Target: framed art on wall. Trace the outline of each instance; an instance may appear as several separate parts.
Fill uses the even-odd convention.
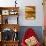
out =
[[[9,15],[9,10],[2,10],[2,15]]]
[[[11,15],[17,15],[18,13],[18,11],[14,10],[10,10],[9,13]]]
[[[25,9],[25,18],[28,20],[32,19],[31,20],[33,19],[33,21],[36,17],[35,6],[26,6]]]

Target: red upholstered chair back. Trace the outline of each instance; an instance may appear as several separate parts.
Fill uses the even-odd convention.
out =
[[[23,38],[22,39],[21,45],[24,46],[26,46],[25,39],[29,39],[28,38],[33,36],[37,38],[37,35],[32,28],[28,28],[25,33]],[[39,44],[39,46],[40,46],[40,45]]]

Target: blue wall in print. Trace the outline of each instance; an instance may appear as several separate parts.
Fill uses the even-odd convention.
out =
[[[20,42],[21,40],[22,39],[25,32],[28,28],[33,28],[37,35],[40,42],[42,43],[43,41],[43,30],[41,26],[30,26],[32,27],[28,26],[21,26],[20,28],[19,35]]]

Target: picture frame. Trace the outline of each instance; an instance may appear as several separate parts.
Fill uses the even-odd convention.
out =
[[[25,9],[25,19],[30,20],[34,20],[36,17],[35,6],[26,6]]]
[[[17,15],[19,13],[15,10],[10,10],[9,13],[11,15]]]
[[[2,10],[2,15],[9,15],[9,10]]]

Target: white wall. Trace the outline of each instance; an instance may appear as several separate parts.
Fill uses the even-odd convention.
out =
[[[43,24],[43,9],[42,2],[41,1],[43,0],[25,0],[23,1],[24,0],[20,1],[23,3],[21,3],[21,7],[20,10],[21,8],[20,15],[19,17],[21,17],[18,19],[20,20],[20,24],[23,26],[23,25],[26,26],[42,26]],[[25,20],[25,16],[24,11],[25,7],[23,6],[29,6],[28,5],[37,7],[36,8],[36,19],[34,20],[27,20],[29,21]],[[21,18],[21,21],[20,19]]]
[[[16,5],[20,7],[19,14],[19,24],[22,26],[43,26],[43,11],[42,0],[17,0],[18,4],[19,5]],[[34,20],[25,20],[25,11],[24,13],[25,6],[29,6],[28,5],[37,7],[36,8],[36,19]],[[14,1],[16,0],[0,0],[0,6],[4,7],[4,6],[8,7],[6,6],[10,7],[8,6],[14,6],[15,5]]]

